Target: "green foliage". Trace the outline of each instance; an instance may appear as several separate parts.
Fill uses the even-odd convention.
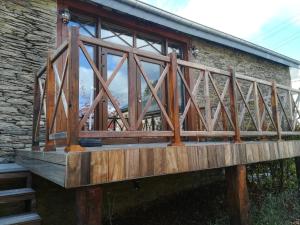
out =
[[[286,225],[297,224],[296,221],[299,221],[300,215],[299,216],[300,208],[300,204],[298,200],[298,195],[296,190],[289,190],[279,193],[269,193],[259,202],[253,203],[252,201],[251,216],[253,225]]]
[[[295,166],[294,159],[287,159],[285,160],[275,161],[257,164],[250,165],[247,167],[248,177],[248,181],[250,190],[255,191],[260,191],[258,192],[264,191],[268,192],[272,191],[276,192],[291,188],[293,189],[297,187],[297,183],[296,170]]]

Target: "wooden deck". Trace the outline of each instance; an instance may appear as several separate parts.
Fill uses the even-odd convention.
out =
[[[58,184],[66,188],[72,188],[134,179],[203,170],[209,169],[226,167],[243,164],[248,164],[266,161],[275,160],[300,156],[300,141],[260,141],[256,142],[230,143],[228,142],[204,142],[200,143],[192,142],[185,143],[185,146],[175,147],[164,144],[137,144],[117,146],[104,146],[97,148],[87,148],[85,152],[71,152],[67,153],[62,149],[52,152],[17,151],[17,162],[29,169],[34,173]]]
[[[114,182],[139,178],[233,166],[300,156],[300,141],[285,141],[285,139],[297,139],[300,135],[300,91],[277,83],[259,79],[236,73],[232,68],[226,71],[187,61],[178,59],[175,52],[168,55],[155,54],[133,48],[79,35],[79,29],[73,27],[70,31],[69,38],[49,56],[47,62],[36,75],[35,82],[32,146],[32,151],[17,151],[17,161],[32,171],[66,188],[70,188]],[[95,74],[95,79],[101,84],[92,103],[81,117],[79,111],[79,48]],[[129,107],[123,112],[109,87],[126,60],[129,71],[140,71],[139,78],[127,82]],[[97,66],[84,45],[98,46],[118,53],[121,58],[109,78],[102,74],[102,65]],[[162,67],[156,83],[152,83],[141,62],[147,60],[158,62]],[[138,92],[135,88],[139,79],[144,79],[149,90],[149,97],[143,109]],[[147,125],[147,114],[153,102],[158,105],[159,127],[153,125],[150,129]],[[82,139],[97,139],[108,145],[97,148],[85,148],[79,145]],[[108,101],[115,107],[114,115],[118,125],[111,126],[111,122]],[[124,143],[140,143],[151,140],[153,144],[133,144],[129,145]],[[181,92],[177,86],[178,81],[185,90]],[[90,127],[86,126],[87,118],[91,118]],[[162,140],[167,141],[172,145],[165,144],[157,143]],[[179,106],[179,97],[184,95],[183,101]],[[40,144],[45,141],[45,148]],[[252,143],[248,140],[259,140]],[[136,76],[134,72],[128,75]],[[160,89],[162,97],[158,94]]]

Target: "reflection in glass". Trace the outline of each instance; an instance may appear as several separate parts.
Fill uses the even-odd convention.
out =
[[[148,51],[150,51],[157,54],[162,54],[162,44],[158,41],[154,41],[149,39],[138,37],[137,36],[136,42],[137,48]]]
[[[175,44],[169,43],[167,50],[168,55],[169,54],[173,52],[174,51],[176,52],[177,56],[177,58],[182,59],[183,59],[183,51],[181,47],[181,46]]]
[[[127,59],[123,64],[113,80],[109,86],[109,89],[116,103],[120,109],[126,119],[128,116],[128,64]],[[110,100],[108,102],[108,130],[115,130],[119,131],[124,130],[124,126],[115,108]],[[123,57],[117,55],[107,54],[107,80],[111,76],[117,65]]]
[[[103,40],[112,42],[117,44],[124,45],[132,47],[133,45],[133,36],[127,32],[114,28],[109,27],[104,25],[101,30],[101,39]]]
[[[79,16],[75,14],[72,14],[72,16],[71,20],[68,24],[69,27],[75,26],[80,28],[79,29],[80,34],[85,36],[92,37],[96,37],[96,20],[93,18],[83,16]]]
[[[82,50],[80,50],[79,59],[80,66],[79,69],[79,117],[83,117],[91,105],[94,99],[94,73]],[[94,59],[94,47],[90,46],[85,46],[88,53],[91,58]],[[88,120],[88,124],[86,124],[86,128],[87,126],[91,131],[93,124],[93,114],[91,114]]]
[[[147,112],[143,121],[143,130],[161,130],[161,116],[160,109],[155,99],[153,99],[150,106],[147,111]],[[145,72],[153,87],[154,89],[159,79],[161,72],[161,65],[153,63],[142,61],[142,66]],[[145,107],[148,100],[152,97],[152,93],[143,76],[141,74],[141,103],[142,109],[143,111]],[[162,93],[161,95],[161,89],[160,88],[158,92],[158,96],[161,100]]]

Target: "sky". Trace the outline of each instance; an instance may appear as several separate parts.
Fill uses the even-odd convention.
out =
[[[300,61],[300,0],[140,0],[142,1],[196,22],[201,24],[249,41],[280,53]]]

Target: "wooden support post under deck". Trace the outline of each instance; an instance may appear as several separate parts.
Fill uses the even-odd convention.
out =
[[[102,209],[103,195],[102,188],[98,186],[94,186],[96,187],[87,187],[81,188],[76,190],[76,207],[77,225],[101,225],[102,223]]]
[[[67,146],[65,150],[68,152],[71,151],[83,151],[84,149],[79,144],[79,86],[79,48],[78,44],[79,36],[79,27],[71,27],[69,37],[69,53],[70,59],[69,57],[68,80],[68,107],[67,130]]]
[[[247,186],[247,182],[246,175],[247,177],[246,169],[246,165],[236,165],[238,166],[228,167],[225,170],[227,186],[228,204],[229,211],[230,215],[230,225],[250,225],[249,218],[249,200]]]
[[[300,157],[295,157],[295,160],[296,172],[297,177],[298,189],[300,193]]]

